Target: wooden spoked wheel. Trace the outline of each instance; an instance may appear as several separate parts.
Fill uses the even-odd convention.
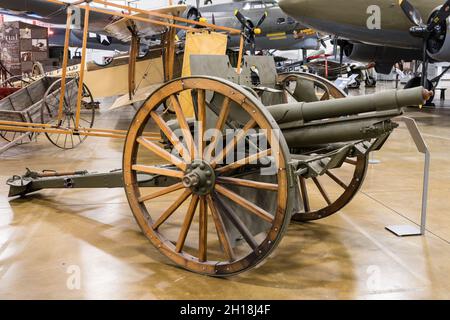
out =
[[[67,79],[64,96],[63,111],[63,115],[61,121],[58,120],[58,115],[61,93],[61,79],[59,79],[52,84],[45,93],[42,103],[41,114],[41,119],[42,123],[48,123],[60,128],[74,128],[76,121],[76,114],[79,78]],[[94,99],[88,87],[83,83],[82,99],[80,117],[80,127],[87,128],[92,128],[94,124],[96,108]],[[62,134],[63,133],[45,133],[48,140],[54,145],[62,149],[74,149],[86,140],[87,136]]]
[[[298,178],[298,184],[297,189],[300,194],[303,203],[304,211],[293,214],[293,220],[301,222],[322,219],[336,213],[345,207],[354,197],[359,190],[364,180],[368,167],[368,158],[364,155],[360,155],[356,157],[349,157],[342,167],[327,171],[323,176],[311,179]],[[298,79],[311,82],[312,86],[318,92],[319,100],[324,100],[345,98],[347,95],[328,80],[313,74],[299,72],[279,75],[279,82],[284,83]],[[314,153],[318,150],[300,153],[304,156]]]
[[[133,213],[143,232],[158,250],[179,266],[194,272],[214,276],[229,276],[253,268],[265,259],[277,245],[290,221],[295,188],[289,163],[290,155],[284,138],[278,135],[278,125],[257,99],[240,87],[223,79],[208,77],[190,77],[169,82],[152,94],[135,116],[126,139],[123,163],[125,190]],[[143,135],[144,128],[154,123],[171,142],[174,150],[171,154],[167,149],[146,139]],[[174,183],[157,191],[139,187],[137,177],[143,173],[155,175],[164,180],[173,179]],[[174,108],[176,120],[183,133],[176,133],[157,110],[169,99]],[[183,106],[186,92],[192,98],[197,122],[194,136]],[[216,133],[212,139],[206,138],[212,128]],[[256,135],[259,139],[257,144],[250,139]]]
[[[364,181],[368,166],[368,157],[363,154],[353,158],[348,157],[342,167],[327,171],[323,176],[310,179],[298,178],[298,189],[302,197],[304,212],[299,212],[294,214],[292,219],[299,222],[303,222],[322,219],[336,213],[345,207],[352,200],[359,190]]]

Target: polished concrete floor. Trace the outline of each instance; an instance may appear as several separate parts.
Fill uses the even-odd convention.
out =
[[[353,202],[338,214],[327,219],[313,223],[292,225],[275,253],[260,267],[244,274],[227,279],[215,279],[197,275],[175,267],[154,248],[141,233],[133,218],[122,189],[44,191],[22,199],[8,199],[5,180],[12,175],[24,173],[26,167],[35,170],[53,169],[61,171],[74,170],[105,171],[121,167],[122,144],[120,140],[90,138],[80,147],[71,151],[62,151],[55,148],[41,136],[38,141],[17,147],[0,156],[0,298],[9,299],[290,299],[450,299],[450,109],[437,108],[433,110],[409,110],[407,114],[417,120],[432,153],[427,234],[422,237],[399,238],[385,230],[386,225],[418,224],[420,217],[423,156],[418,153],[406,129],[403,125],[393,134],[383,150],[374,155],[382,163],[371,166],[363,189]],[[133,112],[124,110],[111,112],[103,111],[97,123],[99,127],[125,128]],[[380,88],[391,86],[380,84]]]

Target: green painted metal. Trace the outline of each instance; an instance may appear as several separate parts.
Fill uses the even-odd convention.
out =
[[[409,106],[418,106],[424,104],[424,91],[422,87],[403,90],[390,90],[373,94],[362,96],[349,97],[344,99],[336,99],[324,101],[305,103],[306,102],[275,105],[267,108],[279,125],[280,124],[297,121],[305,123],[317,120],[355,115],[372,112],[378,112],[399,109]]]
[[[79,172],[69,175],[60,175],[56,173],[54,175],[43,177],[40,173],[28,171],[24,176],[14,176],[6,181],[10,188],[9,197],[22,196],[34,192],[46,189],[69,189],[92,188],[123,188],[123,175],[122,170],[115,170],[107,173],[89,173],[86,171]],[[167,187],[179,182],[177,179],[155,175],[143,174],[139,174],[138,179],[140,187]]]

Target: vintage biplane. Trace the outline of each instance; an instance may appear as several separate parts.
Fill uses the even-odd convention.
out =
[[[89,18],[92,14],[95,20],[93,31],[100,31],[126,43],[130,43],[130,54],[112,58],[107,65],[99,65],[93,62],[85,63],[82,57],[81,63],[69,66],[66,55],[61,69],[45,73],[40,72],[27,79],[22,79],[22,76],[13,76],[6,79],[1,85],[2,99],[0,103],[0,119],[16,122],[44,123],[60,129],[72,129],[80,121],[84,122],[84,130],[89,127],[89,135],[95,135],[93,128],[97,103],[92,99],[117,96],[123,96],[114,104],[113,109],[141,102],[146,98],[142,94],[174,76],[174,62],[164,63],[163,59],[175,59],[169,56],[175,49],[175,40],[171,41],[165,40],[170,49],[161,44],[147,48],[144,57],[139,57],[140,39],[164,35],[175,18],[179,18],[180,28],[193,31],[194,27],[183,27],[189,20],[178,17],[187,9],[185,5],[176,5],[149,11],[139,10],[133,14],[133,19],[124,16],[119,12],[100,8],[92,9],[88,15],[84,8],[73,6],[61,1],[42,0],[40,2],[46,4],[53,13],[52,18],[61,21],[61,15],[68,15],[65,19],[67,23],[65,43],[65,50],[70,46],[72,23],[77,20],[73,15],[80,14],[83,19],[81,25],[88,24],[84,29],[86,33],[90,26]],[[52,134],[48,132],[44,133],[53,144],[63,149],[73,149],[86,139],[78,132],[66,136],[59,131]],[[24,141],[29,141],[33,135],[28,132],[17,133],[16,131],[0,130],[0,137],[8,143],[0,147],[0,153]],[[67,89],[64,77],[77,77],[83,72],[83,90],[80,84],[77,89],[72,88],[75,82]],[[79,115],[75,113],[78,95],[76,90],[81,90],[81,108]],[[119,137],[119,132],[101,129],[100,135],[109,134],[114,137]],[[84,50],[80,56],[84,57],[88,41],[84,41]],[[61,98],[56,93],[56,89],[65,91]],[[239,30],[221,28],[230,31],[239,34]],[[129,81],[116,81],[127,77]],[[57,109],[54,104],[63,104]],[[155,21],[150,20],[151,15],[155,17]],[[33,90],[31,100],[29,90]],[[63,113],[57,114],[60,107]],[[102,0],[98,4],[105,4]],[[164,69],[164,65],[171,65]],[[59,77],[64,79],[56,81]]]
[[[355,196],[364,180],[370,152],[380,149],[397,125],[392,119],[402,113],[402,107],[422,104],[432,94],[422,88],[385,92],[363,97],[348,97],[330,82],[314,75],[301,73],[277,74],[273,57],[255,56],[242,57],[242,49],[237,66],[231,65],[227,56],[200,52],[227,40],[226,33],[241,32],[199,22],[186,22],[181,18],[157,12],[146,11],[97,0],[74,4],[85,11],[84,35],[89,31],[89,12],[97,10],[122,17],[111,29],[117,33],[131,31],[132,54],[136,52],[141,23],[147,23],[164,31],[163,56],[165,83],[141,93],[145,99],[131,123],[128,131],[122,131],[84,127],[80,119],[82,107],[85,68],[81,67],[75,80],[77,101],[72,125],[11,121],[0,121],[0,130],[81,136],[125,137],[122,170],[105,173],[72,172],[68,173],[28,171],[25,175],[9,178],[10,197],[20,196],[44,189],[61,188],[100,188],[123,187],[131,209],[142,231],[161,253],[178,266],[197,273],[213,276],[229,276],[251,269],[264,261],[280,242],[291,220],[306,221],[324,218],[339,211]],[[174,78],[175,32],[176,28],[188,30],[183,67],[185,77]],[[74,80],[67,78],[67,53],[60,80],[56,120],[62,120],[67,89]],[[121,14],[95,7],[92,2],[124,10]],[[135,55],[130,56],[130,75],[136,71]],[[206,30],[189,30],[192,23],[197,23]],[[162,111],[169,104],[174,111],[173,116]],[[134,88],[131,76],[128,85],[132,93]],[[323,202],[313,201],[318,193]],[[69,9],[67,22],[71,22]],[[150,129],[157,127],[158,133]],[[155,165],[155,155],[159,160]]]

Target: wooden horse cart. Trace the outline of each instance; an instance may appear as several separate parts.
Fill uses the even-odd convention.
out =
[[[57,117],[61,93],[60,90],[62,80],[58,78],[46,77],[44,76],[15,90],[0,101],[0,120],[10,124],[26,123],[33,124],[47,124],[48,126],[69,128],[75,124],[75,112],[77,103],[78,89],[78,78],[69,79],[65,88],[65,95],[63,103],[63,110],[61,120]],[[85,84],[82,88],[82,99],[80,117],[86,127],[91,128],[94,124],[96,104],[92,95]],[[84,141],[86,137],[71,135],[65,135],[58,133],[45,132],[47,139],[56,146],[62,149],[73,149]],[[11,131],[6,128],[0,131],[0,137],[7,141],[6,145],[0,147],[0,153],[25,140],[31,141],[34,135],[33,132],[21,132]]]
[[[67,174],[45,174],[30,172],[21,177],[15,176],[8,181],[11,196],[23,195],[47,188],[94,188],[123,187],[133,214],[142,231],[156,248],[176,265],[197,273],[213,276],[229,276],[251,269],[265,260],[280,242],[291,220],[304,221],[323,218],[337,212],[353,198],[364,180],[369,152],[381,148],[397,125],[390,120],[402,113],[401,107],[422,104],[431,94],[422,88],[398,91],[390,91],[362,97],[348,97],[326,80],[307,74],[277,74],[272,59],[265,57],[247,57],[234,69],[225,56],[190,56],[191,76],[170,80],[149,92],[126,133],[122,171],[102,174],[77,173]],[[86,134],[95,130],[78,126],[79,100],[73,128],[63,129],[50,125],[16,125],[16,130]],[[156,126],[161,136],[149,135],[147,129]],[[161,112],[165,106],[170,106],[175,114],[169,116]],[[323,203],[313,207],[314,197],[322,197]],[[187,116],[186,105],[192,105],[194,113]],[[97,10],[84,3],[84,10]],[[326,192],[329,187],[336,196],[332,197]],[[161,160],[156,165],[153,159],[155,155]],[[130,20],[134,16],[122,14]],[[81,72],[79,85],[83,84]]]

